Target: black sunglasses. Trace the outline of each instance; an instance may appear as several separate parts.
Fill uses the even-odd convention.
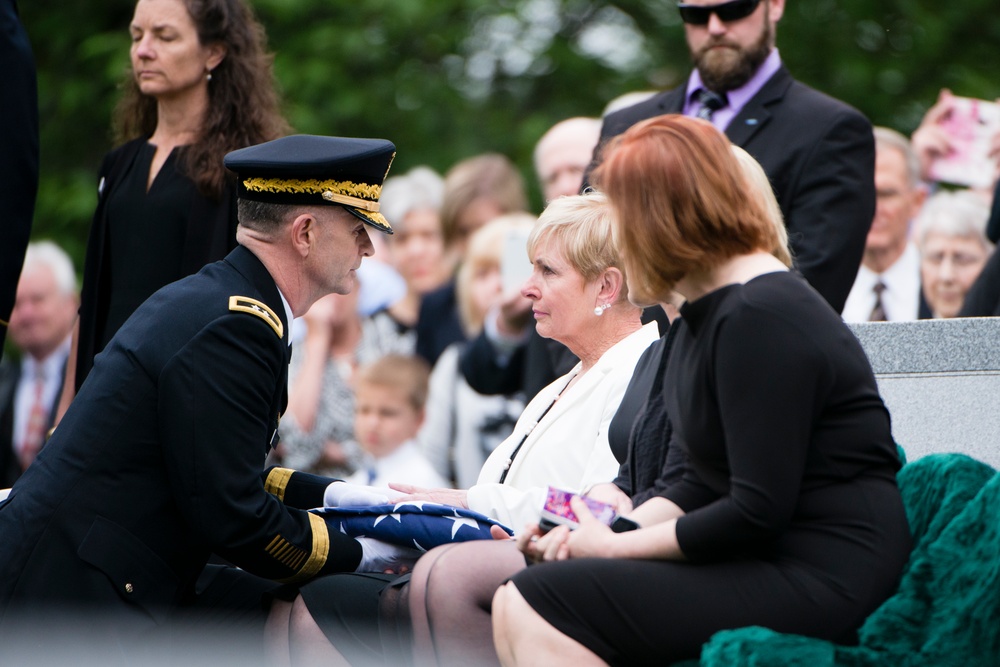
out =
[[[732,0],[721,4],[707,5],[701,5],[682,3],[677,4],[682,21],[687,24],[696,25],[705,25],[709,22],[711,14],[715,14],[721,21],[726,22],[736,21],[745,18],[754,12],[762,0]]]

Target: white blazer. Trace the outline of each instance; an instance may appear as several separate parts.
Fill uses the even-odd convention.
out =
[[[614,345],[552,406],[553,399],[580,369],[580,365],[539,392],[523,411],[511,435],[498,446],[484,464],[477,483],[467,491],[470,509],[492,517],[519,533],[527,523],[537,522],[548,485],[577,492],[593,484],[612,481],[620,466],[609,448],[608,429],[632,376],[635,365],[643,351],[658,338],[657,324],[653,321]],[[499,480],[513,451],[526,433],[527,438],[514,458],[503,485]],[[551,404],[551,408],[535,427],[535,422]]]

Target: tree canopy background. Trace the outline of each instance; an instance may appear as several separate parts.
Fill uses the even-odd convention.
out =
[[[515,160],[531,187],[535,211],[542,207],[530,159],[534,143],[549,126],[569,116],[599,115],[608,101],[629,91],[669,88],[683,81],[690,67],[681,23],[671,0],[353,0],[250,0],[267,31],[287,117],[297,132],[387,138],[398,145],[394,174],[424,163],[442,172],[458,160],[480,152],[498,151]],[[991,99],[1000,96],[1000,78],[994,70],[1000,37],[1000,16],[992,0],[962,0],[953,4],[927,0],[789,0],[777,34],[782,58],[795,77],[862,110],[875,123],[910,133],[944,86],[960,95]],[[38,69],[41,139],[41,179],[32,238],[51,238],[65,246],[81,268],[89,224],[96,201],[96,174],[102,155],[111,148],[110,117],[128,61],[129,29],[134,0],[21,0],[21,15],[32,42]]]

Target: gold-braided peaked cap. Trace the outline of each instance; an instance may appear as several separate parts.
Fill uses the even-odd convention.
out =
[[[293,135],[231,152],[225,156],[225,166],[236,173],[238,178],[238,194],[240,198],[270,203],[295,205],[312,204],[339,205],[371,226],[387,234],[392,234],[391,225],[379,211],[379,200],[383,183],[395,154],[395,146],[389,140],[302,135]]]

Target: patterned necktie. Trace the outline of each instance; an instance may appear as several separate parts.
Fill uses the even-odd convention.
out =
[[[700,88],[694,95],[694,99],[702,105],[697,110],[695,115],[699,118],[711,122],[714,112],[729,104],[725,94],[719,94],[704,88]]]
[[[47,421],[47,411],[44,402],[43,393],[45,382],[44,377],[39,368],[34,381],[34,401],[30,410],[19,455],[20,462],[22,470],[26,470],[35,458],[42,445],[44,439]]]
[[[887,320],[887,318],[882,299],[882,295],[887,286],[879,279],[873,287],[873,291],[875,295],[875,301],[874,306],[869,317],[869,321],[874,322]]]

